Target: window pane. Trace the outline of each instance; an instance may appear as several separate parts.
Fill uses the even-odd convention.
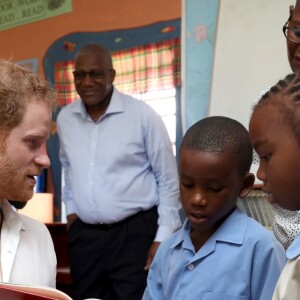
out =
[[[163,120],[165,124],[170,137],[172,143],[174,143],[176,140],[176,128],[175,123],[176,125],[176,120],[175,115],[170,115],[172,116],[163,116],[162,119]]]
[[[132,96],[145,102],[153,108],[162,118],[163,122],[164,122],[170,137],[172,143],[174,155],[176,154],[176,143],[175,145],[176,139],[176,89],[170,89],[168,90],[154,91],[138,94],[133,94]]]
[[[171,115],[175,115],[176,111],[176,107],[175,98],[173,97],[174,98],[170,98],[151,100],[147,100],[146,103],[152,107],[158,114],[162,116]]]

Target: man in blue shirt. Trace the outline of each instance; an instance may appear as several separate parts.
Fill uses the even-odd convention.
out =
[[[254,184],[254,175],[249,172],[252,160],[252,149],[247,130],[237,121],[224,117],[210,117],[201,120],[190,127],[183,139],[179,156],[179,170],[180,192],[183,208],[187,216],[182,228],[170,238],[161,244],[156,254],[149,271],[146,290],[142,300],[181,300],[185,299],[242,300],[271,300],[278,277],[286,262],[284,250],[273,234],[253,219],[246,216],[236,205],[238,197],[246,197]]]
[[[68,239],[71,273],[73,281],[74,299],[92,298],[140,300],[146,285],[147,271],[154,256],[159,244],[181,226],[179,214],[180,204],[179,199],[177,167],[168,133],[159,115],[150,107],[143,102],[121,93],[113,85],[115,75],[110,54],[108,50],[99,45],[90,44],[82,48],[76,56],[75,63],[74,80],[80,99],[65,107],[58,116],[57,124],[60,141],[60,157],[64,172],[63,200],[66,206],[68,226]]]

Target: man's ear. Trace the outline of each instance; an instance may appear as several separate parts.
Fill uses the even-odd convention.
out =
[[[244,178],[243,181],[243,185],[241,189],[240,194],[239,193],[240,198],[245,198],[250,192],[253,188],[255,180],[255,178],[254,174],[250,173],[247,173]]]
[[[113,83],[116,75],[116,73],[115,69],[110,69],[109,72],[111,84]]]

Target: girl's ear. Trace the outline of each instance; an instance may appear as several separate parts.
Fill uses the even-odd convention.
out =
[[[239,193],[240,198],[245,198],[253,188],[255,180],[255,178],[254,174],[250,173],[247,173],[243,180],[243,185],[241,189],[240,194]]]

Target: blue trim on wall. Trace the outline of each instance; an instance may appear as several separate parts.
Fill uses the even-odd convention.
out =
[[[62,185],[61,187],[62,179],[62,169],[61,164],[59,158],[59,140],[57,132],[51,134],[47,142],[47,146],[48,154],[49,157],[51,162],[51,166],[50,167],[53,184],[54,194],[54,217],[53,215],[54,222],[60,222],[61,220],[61,201]],[[52,118],[53,122],[56,122],[57,117],[61,109],[60,106],[53,114]]]
[[[115,51],[129,49],[138,46],[180,37],[181,29],[181,18],[169,21],[164,21],[141,27],[121,30],[117,30],[102,32],[78,32],[69,34],[62,37],[53,43],[48,49],[43,60],[43,64],[47,80],[53,83],[54,81],[54,66],[56,62],[62,61],[73,60],[79,49],[85,45],[91,43],[97,43],[102,45],[112,52]],[[70,46],[66,50],[66,43]]]
[[[186,78],[183,79],[186,84],[185,89],[185,94],[183,97],[185,101],[185,122],[184,126],[188,129],[193,124],[202,118],[207,117],[209,105],[211,88],[211,83],[215,44],[219,5],[219,0],[187,0],[185,9],[186,11],[185,24],[186,32],[184,33],[185,41],[181,41],[185,44],[186,54],[185,52],[186,74]]]

